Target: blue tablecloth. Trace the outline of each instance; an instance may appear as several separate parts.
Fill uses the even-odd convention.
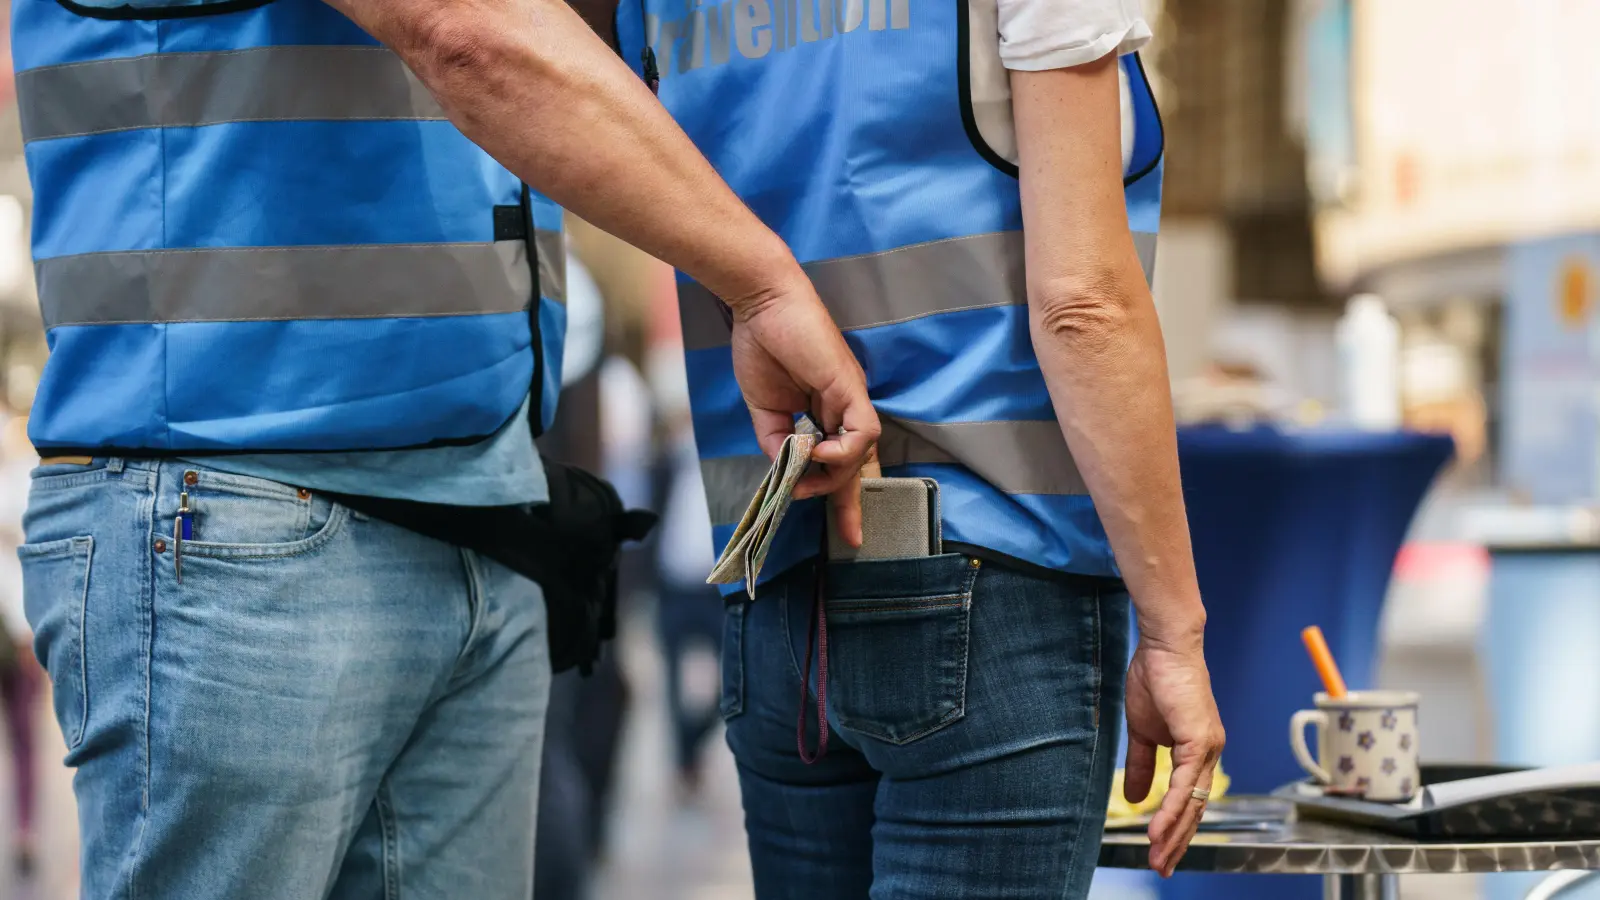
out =
[[[1229,739],[1222,761],[1236,792],[1264,793],[1304,775],[1287,748],[1288,720],[1294,711],[1308,707],[1320,685],[1298,635],[1307,624],[1321,626],[1352,690],[1372,686],[1376,666],[1379,617],[1393,562],[1421,498],[1454,449],[1449,437],[1406,433],[1377,434],[1345,431],[1285,431],[1267,426],[1243,431],[1206,427],[1180,430],[1180,458],[1200,584],[1208,611],[1207,660]],[[1322,897],[1319,878],[1280,876],[1181,875],[1162,885],[1162,898],[1270,898],[1276,900]]]

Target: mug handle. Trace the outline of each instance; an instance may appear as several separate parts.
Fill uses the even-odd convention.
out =
[[[1328,727],[1328,714],[1320,710],[1300,710],[1292,715],[1290,725],[1290,746],[1298,763],[1321,784],[1331,784],[1333,780],[1331,774],[1317,763],[1308,749],[1305,736],[1305,730],[1308,725],[1316,725],[1320,730]]]

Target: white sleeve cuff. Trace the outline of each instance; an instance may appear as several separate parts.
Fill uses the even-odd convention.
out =
[[[1052,33],[1059,34],[1055,29],[1038,29],[1039,33],[1018,37],[1019,27],[1002,28],[1000,55],[1005,68],[1013,70],[1040,71],[1073,67],[1093,62],[1113,53],[1120,56],[1138,51],[1152,39],[1152,32],[1146,20],[1139,18],[1127,22],[1117,29],[1104,32],[1087,39],[1062,40],[1051,37]],[[1015,26],[1025,24],[1019,21],[1007,24]],[[1043,24],[1027,21],[1028,25]]]

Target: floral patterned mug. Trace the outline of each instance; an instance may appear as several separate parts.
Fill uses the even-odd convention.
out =
[[[1319,692],[1314,699],[1317,709],[1296,711],[1290,722],[1290,745],[1297,760],[1329,794],[1345,794],[1382,802],[1401,802],[1411,799],[1419,789],[1417,716],[1418,694],[1398,691],[1353,691],[1338,700]],[[1317,725],[1319,751],[1315,760],[1308,749],[1305,734],[1306,725]]]

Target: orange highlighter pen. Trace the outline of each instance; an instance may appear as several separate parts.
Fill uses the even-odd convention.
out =
[[[1348,690],[1319,626],[1313,625],[1302,630],[1301,636],[1323,683],[1327,694],[1332,698],[1339,699],[1346,696]]]

